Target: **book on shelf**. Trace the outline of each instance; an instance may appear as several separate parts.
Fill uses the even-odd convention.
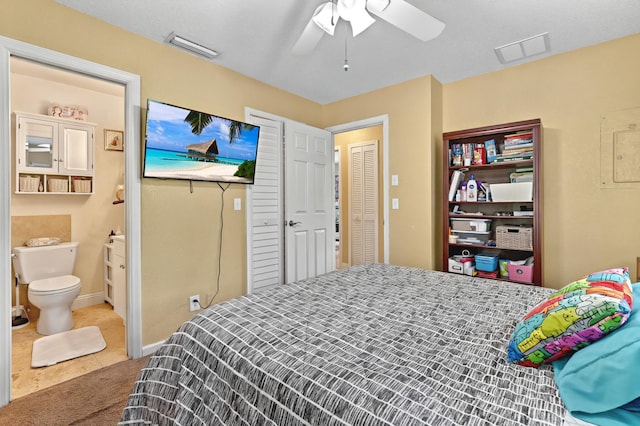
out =
[[[516,151],[518,152],[506,153],[502,153],[497,155],[497,159],[499,158],[503,158],[526,157],[531,157],[533,156],[533,152],[524,152]]]
[[[529,156],[510,157],[504,158],[498,158],[494,161],[497,163],[511,162],[532,160],[534,156]]]
[[[494,162],[497,157],[497,151],[496,144],[494,139],[490,139],[485,142],[486,154],[486,158],[488,163]]]
[[[510,139],[519,139],[529,137],[527,138],[532,138],[533,136],[533,131],[529,130],[523,130],[525,131],[520,131],[515,133],[509,134],[504,136],[505,140]]]
[[[522,150],[533,150],[533,144],[531,141],[530,143],[516,144],[517,145],[504,146],[503,151]]]
[[[504,145],[505,147],[510,146],[526,144],[532,144],[533,142],[533,137],[531,136],[523,136],[525,137],[509,138],[505,138],[504,141]]]
[[[451,176],[449,192],[448,196],[449,201],[454,201],[456,197],[456,193],[458,188],[463,180],[465,175],[462,171],[454,170]]]

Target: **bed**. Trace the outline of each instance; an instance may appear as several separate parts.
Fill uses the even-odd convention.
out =
[[[553,367],[527,368],[506,362],[506,345],[519,318],[554,290],[460,275],[382,264],[369,264],[338,271],[231,300],[205,310],[183,324],[152,356],[141,372],[127,402],[119,424],[332,425],[565,425],[566,410],[555,384]]]

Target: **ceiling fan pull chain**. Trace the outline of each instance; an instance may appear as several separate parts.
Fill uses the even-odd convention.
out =
[[[348,58],[347,53],[347,42],[348,34],[345,30],[345,56],[343,68],[346,73],[349,69]]]

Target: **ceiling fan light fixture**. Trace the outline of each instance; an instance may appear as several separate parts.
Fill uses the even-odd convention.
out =
[[[186,39],[172,32],[167,38],[166,42],[172,45],[188,51],[195,54],[211,59],[218,56],[218,52],[214,50],[192,41]]]
[[[365,11],[362,16],[355,19],[350,20],[351,27],[352,29],[352,33],[354,37],[360,34],[376,21]]]
[[[383,11],[389,6],[390,2],[390,0],[367,0],[366,3],[366,9],[374,13],[379,13]]]
[[[375,19],[370,16],[366,9],[366,0],[338,0],[337,9],[338,13],[342,19],[350,22],[352,31],[354,37],[362,32],[375,22]]]
[[[319,6],[315,11],[312,18],[313,22],[320,28],[328,34],[333,35],[334,33],[338,18],[337,8],[333,2],[330,1]]]

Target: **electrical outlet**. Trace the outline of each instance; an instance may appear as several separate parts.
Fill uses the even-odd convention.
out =
[[[200,301],[199,295],[194,295],[189,297],[189,310],[192,312],[200,309],[199,299]]]

